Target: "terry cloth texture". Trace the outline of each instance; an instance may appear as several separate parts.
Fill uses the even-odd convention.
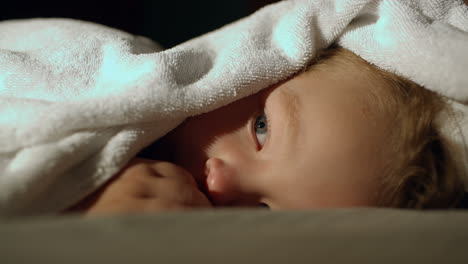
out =
[[[163,50],[150,40],[96,24],[66,19],[33,19],[0,22],[0,214],[42,214],[58,212],[76,202],[96,189],[116,173],[140,150],[178,125],[187,117],[210,111],[258,91],[287,78],[300,70],[321,50],[336,42],[381,68],[399,74],[452,99],[455,106],[464,116],[468,99],[468,9],[461,0],[295,0],[280,2],[266,7],[250,16],[170,49]],[[455,151],[460,169],[467,164],[464,144],[468,122],[462,118],[456,122],[446,122],[444,118],[440,129],[446,132],[448,145]]]

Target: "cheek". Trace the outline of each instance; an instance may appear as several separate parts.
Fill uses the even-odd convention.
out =
[[[232,127],[231,121],[227,118],[224,118],[223,112],[214,112],[189,119],[179,127],[174,130],[171,136],[171,141],[174,148],[174,162],[184,167],[193,173],[202,170],[205,161],[210,157],[215,157],[218,155],[235,152],[241,142],[240,130]]]
[[[373,202],[369,195],[368,196],[370,190],[363,185],[350,181],[348,181],[344,178],[337,182],[337,177],[332,177],[335,179],[331,179],[325,175],[308,175],[311,177],[305,178],[297,179],[288,186],[289,189],[294,190],[288,198],[287,200],[290,207],[299,209],[304,208],[340,208],[355,207],[372,206]]]
[[[243,126],[248,119],[247,117],[241,115],[241,113],[236,113],[226,108],[222,108],[212,112],[198,116],[192,118],[188,120],[187,134],[191,134],[195,133],[198,138],[208,138],[203,141],[212,141],[222,135],[231,133],[236,130]]]
[[[249,142],[246,137],[241,130],[237,130],[229,133],[224,133],[216,136],[212,142],[207,146],[206,150],[206,154],[210,157],[214,157],[226,159],[238,158],[244,156],[247,152],[246,150],[250,147]]]
[[[204,150],[206,150],[210,147],[215,145],[224,148],[229,148],[234,147],[239,144],[239,140],[247,135],[241,133],[245,131],[246,126],[255,110],[252,104],[247,101],[242,101],[244,102],[229,105],[209,113],[205,114],[189,119],[185,128],[184,134],[189,135],[191,141],[195,141],[198,146]]]

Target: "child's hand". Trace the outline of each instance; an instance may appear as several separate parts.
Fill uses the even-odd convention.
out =
[[[78,205],[71,209],[73,211],[81,211],[88,215],[99,214],[111,214],[145,212],[154,212],[178,209],[201,207],[211,207],[211,204],[207,197],[199,190],[193,177],[185,170],[171,163],[166,162],[135,158],[106,185]]]

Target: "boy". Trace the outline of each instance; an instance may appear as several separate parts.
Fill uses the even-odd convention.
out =
[[[433,208],[456,207],[464,193],[461,181],[454,173],[449,156],[443,150],[433,121],[437,113],[444,109],[443,98],[409,81],[378,69],[345,49],[332,47],[321,54],[307,70],[284,82],[212,112],[191,118],[143,152],[142,156],[167,162],[136,158],[111,181],[99,191],[72,209],[90,214],[164,211],[172,209],[219,206],[266,206],[272,209],[302,209],[309,208],[379,206],[391,207]]]

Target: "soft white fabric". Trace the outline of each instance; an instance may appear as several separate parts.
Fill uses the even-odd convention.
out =
[[[290,76],[305,66],[319,50],[325,48],[335,41],[382,68],[402,75],[461,103],[468,102],[468,11],[461,0],[298,0],[281,2],[262,9],[251,16],[173,48],[163,51],[150,40],[91,23],[62,19],[37,19],[0,22],[0,214],[53,213],[65,208],[94,190],[113,175],[142,148],[174,128],[187,117],[209,111],[256,92]],[[458,143],[463,139],[459,130],[447,129],[448,141],[458,146],[457,158],[466,149]],[[466,165],[465,155],[459,164]],[[468,123],[460,123],[466,131]],[[448,127],[443,118],[441,127]]]

